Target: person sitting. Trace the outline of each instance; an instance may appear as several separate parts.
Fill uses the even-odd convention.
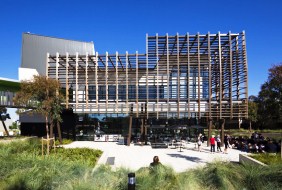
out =
[[[152,167],[156,166],[161,165],[160,160],[159,162],[159,157],[158,156],[154,156],[153,158],[153,162],[151,164],[150,162],[150,167]]]
[[[277,145],[272,142],[274,141],[270,140],[270,142],[269,140],[265,148],[268,153],[277,153]]]

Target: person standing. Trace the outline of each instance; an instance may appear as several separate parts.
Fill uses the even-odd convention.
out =
[[[211,153],[214,153],[215,151],[215,138],[214,137],[216,136],[212,135],[212,137],[210,139],[211,149]]]
[[[217,135],[216,141],[217,143],[217,151],[218,151],[222,152],[221,147],[221,142],[220,135]]]
[[[224,144],[225,146],[224,153],[227,154],[227,150],[229,146],[229,139],[230,139],[228,135],[226,134],[225,133],[224,140]]]

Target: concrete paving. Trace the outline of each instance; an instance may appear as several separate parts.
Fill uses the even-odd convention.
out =
[[[107,164],[111,165],[113,169],[120,167],[124,167],[129,169],[133,171],[137,170],[142,167],[147,167],[152,161],[154,156],[159,156],[160,162],[164,165],[170,166],[177,172],[182,172],[189,169],[194,168],[205,165],[206,163],[215,161],[216,160],[239,162],[239,154],[247,154],[234,149],[228,149],[228,154],[225,154],[218,152],[211,154],[210,147],[207,147],[205,142],[202,146],[202,150],[200,153],[197,149],[195,143],[185,143],[185,149],[175,148],[177,149],[169,148],[165,149],[161,148],[157,149],[152,149],[150,145],[145,145],[143,146],[131,144],[130,146],[120,145],[116,142],[104,142],[82,141],[76,141],[68,145],[63,146],[69,148],[74,148],[83,147],[102,150],[104,152],[98,162],[98,165],[103,164]]]

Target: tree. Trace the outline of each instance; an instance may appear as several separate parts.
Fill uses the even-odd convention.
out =
[[[4,128],[7,135],[8,137],[9,135],[9,133],[6,127],[5,122],[5,121],[8,117],[9,120],[10,118],[9,114],[7,114],[7,108],[5,107],[0,107],[0,119],[2,123]]]
[[[261,87],[261,91],[259,92],[258,101],[258,118],[262,124],[263,125],[272,125],[276,124],[278,127],[282,122],[282,70],[282,63],[281,63],[271,67],[269,70],[269,74],[268,79]]]
[[[249,127],[250,132],[252,129],[252,122],[257,122],[257,118],[258,104],[256,102],[250,101],[248,103],[248,111]]]
[[[46,125],[46,129],[47,139],[52,138],[53,132],[53,127],[56,121],[57,123],[61,122],[61,114],[63,107],[62,108],[63,97],[60,91],[60,84],[58,80],[52,79],[45,76],[38,76],[34,75],[33,79],[29,81],[22,81],[20,87],[20,91],[16,95],[14,99],[15,106],[16,105],[24,108],[23,111],[29,111],[32,113],[39,113],[45,116]],[[60,126],[57,124],[59,136],[61,142]],[[50,126],[51,130],[49,132],[48,119],[50,119]]]
[[[10,129],[18,129],[18,127],[17,122],[13,122],[12,125],[9,126]]]

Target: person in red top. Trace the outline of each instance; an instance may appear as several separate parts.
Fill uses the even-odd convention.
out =
[[[210,139],[211,149],[211,153],[214,153],[215,151],[215,139],[213,134],[212,137]]]

